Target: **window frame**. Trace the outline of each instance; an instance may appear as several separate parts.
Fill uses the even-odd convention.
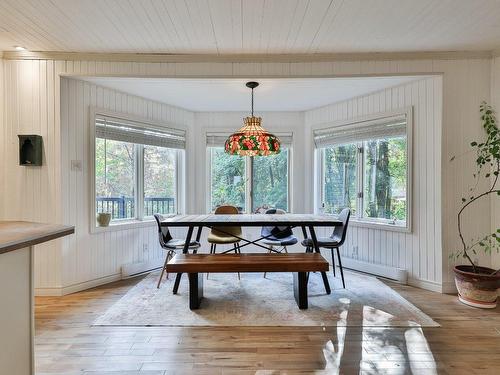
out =
[[[147,145],[134,143],[135,157],[135,174],[134,178],[135,186],[134,192],[135,206],[134,218],[130,218],[116,219],[110,222],[109,227],[101,227],[97,225],[96,218],[96,187],[95,168],[96,146],[96,121],[99,116],[110,116],[143,124],[148,127],[157,128],[160,130],[165,127],[182,129],[187,132],[184,126],[168,124],[127,114],[121,113],[99,108],[89,107],[90,132],[89,173],[90,210],[89,217],[90,233],[96,233],[133,228],[145,227],[154,225],[155,221],[153,216],[144,216],[144,146]],[[168,148],[175,151],[175,164],[176,168],[175,179],[175,211],[177,215],[184,210],[183,178],[184,174],[184,150],[180,149]]]
[[[245,156],[245,174],[244,178],[246,179],[245,184],[245,213],[253,213],[252,209],[253,203],[253,192],[252,188],[253,176],[253,167],[254,157]],[[206,165],[207,175],[206,184],[207,188],[206,205],[206,209],[207,213],[213,213],[212,206],[212,155],[211,148],[223,148],[223,146],[206,146],[206,158],[207,162]],[[291,183],[291,173],[292,169],[291,166],[293,158],[292,157],[292,145],[285,147],[288,152],[287,159],[287,212],[292,212],[291,201],[292,190]]]
[[[408,233],[412,233],[412,209],[413,203],[412,196],[412,186],[413,164],[412,159],[413,141],[412,137],[413,131],[413,109],[411,106],[399,110],[389,111],[347,120],[338,121],[329,125],[328,127],[352,126],[367,121],[377,120],[392,116],[402,115],[406,115],[406,154],[407,158],[406,181],[406,205],[407,211],[405,224],[399,224],[390,219],[376,218],[371,218],[363,216],[364,206],[364,197],[359,195],[360,192],[364,193],[364,174],[365,170],[364,161],[365,151],[362,139],[348,144],[355,144],[358,149],[356,163],[357,169],[356,184],[357,188],[356,205],[356,215],[351,216],[351,224],[354,226],[388,230]],[[315,199],[315,213],[321,213],[323,206],[325,194],[324,182],[325,166],[325,147],[317,148],[316,146],[315,151],[316,155],[317,187],[316,192],[319,199]]]

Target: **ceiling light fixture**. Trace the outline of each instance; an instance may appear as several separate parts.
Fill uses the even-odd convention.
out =
[[[280,153],[280,142],[279,138],[265,130],[261,125],[262,119],[261,117],[254,117],[254,90],[260,83],[251,81],[246,83],[246,86],[251,89],[251,116],[244,118],[244,125],[236,132],[229,136],[225,143],[225,152],[232,155],[249,156],[267,156]]]
[[[14,46],[14,48],[18,51],[26,51],[27,49],[25,47],[19,46]]]

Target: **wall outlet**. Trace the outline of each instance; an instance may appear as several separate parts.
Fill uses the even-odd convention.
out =
[[[71,171],[82,171],[82,161],[80,160],[71,160]]]
[[[353,246],[352,251],[352,258],[357,258],[358,256],[358,246]]]

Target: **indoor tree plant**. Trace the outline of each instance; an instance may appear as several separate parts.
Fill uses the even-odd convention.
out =
[[[467,260],[469,264],[455,266],[454,270],[455,276],[455,281],[459,294],[460,301],[466,304],[477,307],[490,308],[496,307],[497,295],[497,290],[500,286],[500,269],[496,270],[476,265],[471,258],[471,254],[476,254],[480,251],[490,254],[494,251],[499,252],[500,246],[500,228],[479,238],[474,238],[467,242],[464,237],[462,223],[462,215],[479,200],[494,197],[500,198],[500,187],[498,183],[500,172],[500,133],[494,111],[487,103],[483,102],[480,107],[481,120],[486,134],[486,139],[482,142],[472,142],[471,145],[476,152],[476,171],[473,175],[475,182],[469,193],[469,197],[462,197],[462,206],[457,215],[458,231],[461,242],[461,249],[451,254],[451,258],[456,259],[461,257]],[[480,179],[486,179],[485,184],[480,184]],[[488,186],[480,190],[479,186]]]

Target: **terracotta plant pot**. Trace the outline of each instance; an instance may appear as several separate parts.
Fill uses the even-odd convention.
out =
[[[463,303],[470,306],[482,308],[495,308],[497,304],[498,290],[500,287],[500,273],[493,276],[491,275],[495,270],[489,268],[476,266],[476,270],[481,273],[473,273],[473,266],[461,265],[454,268],[456,286],[459,293],[459,300]]]

